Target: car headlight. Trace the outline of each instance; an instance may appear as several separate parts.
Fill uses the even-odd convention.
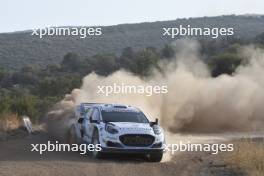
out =
[[[162,131],[161,127],[157,126],[159,125],[155,125],[152,127],[155,134],[158,135],[162,133]]]
[[[111,125],[107,124],[106,123],[105,130],[111,134],[117,134],[118,132],[118,130]]]

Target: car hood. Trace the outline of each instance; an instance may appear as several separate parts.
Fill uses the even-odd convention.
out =
[[[125,122],[111,122],[111,124],[113,124],[117,127],[122,131],[126,131],[133,132],[131,131],[138,132],[149,132],[153,131],[152,127],[150,127],[149,123],[141,123]]]

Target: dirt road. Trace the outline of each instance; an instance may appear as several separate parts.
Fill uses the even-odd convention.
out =
[[[44,133],[40,133],[36,135],[20,137],[2,141],[0,141],[0,175],[3,176],[47,176],[51,175],[62,176],[66,175],[67,176],[102,176],[120,176],[159,175],[159,176],[164,175],[168,176],[173,175],[182,176],[213,175],[242,175],[227,169],[225,165],[219,161],[216,162],[212,155],[202,152],[188,153],[184,153],[173,156],[170,160],[159,163],[149,163],[133,157],[123,156],[112,156],[112,157],[100,160],[94,159],[86,155],[81,155],[75,152],[51,152],[41,155],[35,152],[31,152],[31,143],[46,143],[48,139],[47,135]]]

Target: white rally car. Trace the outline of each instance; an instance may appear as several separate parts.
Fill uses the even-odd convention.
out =
[[[72,125],[70,131],[70,143],[83,143],[96,145],[100,144],[102,149],[101,151],[93,151],[92,153],[93,157],[97,158],[101,157],[105,153],[128,153],[143,154],[148,161],[157,162],[161,161],[163,155],[163,151],[165,147],[165,139],[163,129],[158,125],[158,121],[150,122],[140,110],[134,107],[114,104],[81,103],[76,109],[76,114],[77,122]]]

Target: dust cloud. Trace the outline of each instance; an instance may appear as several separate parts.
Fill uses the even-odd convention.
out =
[[[83,86],[79,89],[74,89],[70,95],[66,95],[65,99],[59,103],[48,113],[48,117],[56,117],[50,122],[59,120],[64,125],[67,118],[67,125],[73,118],[73,108],[82,102],[111,103],[117,103],[131,105],[138,107],[152,120],[159,118],[162,126],[171,133],[184,132],[210,133],[236,131],[257,131],[263,129],[264,123],[264,75],[264,51],[253,46],[248,46],[241,49],[241,55],[247,59],[247,64],[239,67],[233,75],[222,75],[215,78],[211,77],[210,72],[203,60],[199,52],[199,43],[192,40],[179,40],[173,43],[177,56],[169,61],[164,61],[159,64],[166,73],[161,73],[154,69],[151,76],[147,78],[141,78],[130,73],[124,70],[117,71],[110,75],[105,77],[92,73],[83,78]],[[168,93],[164,94],[154,94],[150,97],[143,94],[113,94],[106,96],[103,94],[97,94],[98,86],[105,85],[113,85],[114,83],[118,84],[135,85],[167,85]]]

